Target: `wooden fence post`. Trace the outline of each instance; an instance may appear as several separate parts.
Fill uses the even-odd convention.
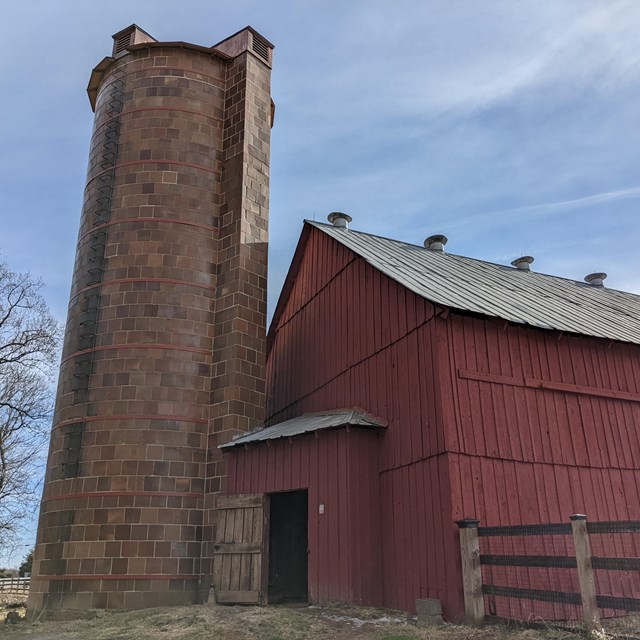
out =
[[[455,522],[459,528],[462,569],[465,616],[466,624],[478,625],[483,624],[485,615],[482,582],[478,529],[479,520],[473,519],[466,519]]]
[[[592,562],[589,535],[587,529],[587,515],[575,514],[570,516],[575,550],[584,620],[587,630],[601,629]]]

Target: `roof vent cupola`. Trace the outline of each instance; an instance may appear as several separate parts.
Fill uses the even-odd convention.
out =
[[[425,248],[431,251],[437,252],[444,253],[444,248],[448,241],[448,238],[444,235],[440,234],[436,234],[430,236],[425,239],[424,244]]]
[[[352,217],[345,213],[336,211],[329,214],[327,219],[333,226],[347,230],[350,222],[352,222]]]
[[[519,270],[526,271],[530,271],[530,265],[534,262],[534,258],[531,256],[521,256],[511,262],[511,265],[515,267]]]
[[[590,286],[599,287],[604,288],[604,281],[607,277],[607,273],[599,272],[597,273],[592,273],[587,275],[584,279]]]

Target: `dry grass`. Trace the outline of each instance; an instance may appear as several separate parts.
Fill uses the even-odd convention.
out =
[[[616,636],[623,636],[640,638],[640,616],[636,615],[612,619],[603,620],[603,624],[607,632],[615,637]]]
[[[336,605],[327,607],[246,607],[198,606],[155,609],[117,613],[104,613],[89,621],[23,623],[0,627],[0,635],[11,640],[206,640],[373,640],[577,640],[578,635],[552,630],[511,629],[501,626],[493,626],[476,629],[460,625],[448,625],[427,629],[417,628],[413,620],[404,612]]]
[[[15,607],[20,605],[25,606],[27,596],[24,594],[15,594],[11,593],[1,592],[0,595],[0,616],[3,610],[9,607]]]

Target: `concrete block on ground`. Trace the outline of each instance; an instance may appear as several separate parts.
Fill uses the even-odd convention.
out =
[[[439,599],[417,599],[416,602],[417,624],[418,627],[427,627],[440,625],[444,623],[442,612],[441,604]]]

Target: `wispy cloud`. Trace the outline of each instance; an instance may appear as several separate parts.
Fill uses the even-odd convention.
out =
[[[449,229],[468,225],[470,223],[488,222],[502,219],[513,214],[528,215],[533,218],[551,215],[557,212],[568,211],[579,208],[606,203],[611,201],[640,198],[640,186],[594,194],[573,199],[541,203],[493,211],[481,212],[458,218],[453,222],[446,224]]]
[[[568,78],[576,81],[589,83],[594,81],[614,83],[630,71],[640,72],[640,50],[627,46],[636,39],[639,15],[635,4],[625,0],[595,6],[581,13],[578,18],[559,24],[550,24],[549,36],[543,37],[533,55],[524,43],[509,62],[502,61],[492,69],[490,57],[482,67],[476,83],[471,83],[468,89],[459,92],[449,106],[453,108],[481,108],[506,100],[537,87],[554,85]]]

